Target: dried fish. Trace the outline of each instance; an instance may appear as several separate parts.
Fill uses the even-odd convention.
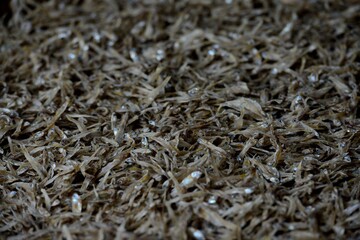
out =
[[[80,197],[77,193],[74,193],[71,198],[72,210],[75,213],[81,213],[82,211],[82,201]]]
[[[32,157],[29,153],[25,146],[21,145],[21,150],[25,157],[27,159],[31,166],[36,172],[40,177],[42,179],[46,178],[45,177],[45,170],[38,161],[38,160]]]
[[[180,184],[181,187],[187,188],[192,187],[195,183],[196,185],[197,180],[201,177],[202,173],[199,171],[195,171],[193,172],[182,180]]]
[[[148,145],[148,138],[145,136],[144,136],[141,141],[141,144],[144,146],[142,147],[147,147]]]
[[[257,119],[264,119],[265,115],[260,104],[254,100],[247,98],[243,98],[243,97],[236,100],[226,102],[221,104],[220,107],[229,107],[238,110],[239,112],[243,112],[249,114],[250,114],[256,118]]]
[[[127,113],[123,114],[121,120],[119,124],[117,124],[117,117],[115,113],[114,112],[111,116],[111,127],[113,131],[114,137],[116,142],[120,144],[122,141],[124,137],[124,132],[126,124],[128,120],[128,115]]]
[[[191,229],[189,230],[191,231],[194,238],[198,240],[204,240],[206,239],[202,231],[201,230]]]
[[[251,188],[247,188],[244,190],[245,194],[251,194],[255,191]]]
[[[249,160],[253,166],[257,168],[260,174],[267,180],[273,183],[280,183],[280,173],[275,167],[263,164],[254,158],[249,158]]]
[[[52,128],[56,122],[61,116],[63,114],[70,103],[70,99],[68,98],[67,98],[65,103],[56,111],[55,115],[50,122],[47,127],[46,130],[48,130]]]
[[[224,156],[228,155],[227,154],[226,151],[221,148],[214,145],[208,141],[207,141],[203,139],[199,138],[197,141],[199,144],[203,145],[212,150]]]
[[[217,203],[217,196],[211,196],[208,200],[207,202],[212,205]]]
[[[359,100],[360,6],[358,0],[307,0],[245,0],[139,1],[63,1],[3,0],[0,6],[0,239],[133,239],[137,237],[146,239],[359,239],[360,200],[360,115]]]

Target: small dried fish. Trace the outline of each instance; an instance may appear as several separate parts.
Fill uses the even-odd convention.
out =
[[[72,210],[75,213],[81,213],[82,211],[82,201],[80,197],[77,193],[74,193],[71,198]]]
[[[40,177],[43,180],[45,178],[45,174],[46,172],[42,165],[34,158],[31,156],[25,146],[21,145],[20,146],[21,150],[25,157],[27,159],[31,166],[36,172]]]
[[[195,185],[198,179],[200,179],[200,178],[202,174],[200,171],[195,171],[191,173],[191,174],[184,178],[180,184],[180,186],[185,188],[189,188]]]
[[[339,93],[340,94],[343,96],[349,95],[351,92],[350,88],[338,77],[334,76],[330,76],[329,79],[333,82],[336,89]]]
[[[241,151],[239,156],[241,157],[239,158],[244,158],[246,154],[249,150],[251,148],[256,145],[257,141],[256,139],[252,138],[250,138],[243,147],[242,151]]]
[[[46,239],[51,237],[69,239],[132,239],[138,237],[146,239],[322,239],[357,239],[359,234],[360,204],[360,154],[359,61],[360,47],[359,0],[272,0],[203,0],[181,1],[149,0],[69,1],[2,0],[0,7],[0,235],[14,239]]]
[[[239,111],[239,112],[243,112],[249,114],[255,118],[258,119],[264,119],[266,115],[265,115],[260,104],[254,100],[248,98],[244,98],[242,97],[236,100],[230,101],[220,104],[220,108],[225,107],[227,107],[235,109]]]
[[[112,113],[111,118],[111,127],[113,131],[115,141],[120,145],[124,138],[124,133],[126,125],[128,121],[128,113],[121,114],[123,115],[119,124],[117,124],[117,117],[115,113]]]
[[[220,227],[224,227],[228,229],[235,230],[239,227],[238,226],[232,222],[226,220],[221,217],[218,213],[211,210],[207,208],[203,207],[200,212],[200,217],[213,224]]]
[[[217,196],[210,196],[210,197],[207,202],[212,205],[216,204],[217,202],[217,198],[218,200]]]
[[[148,86],[146,87],[150,89],[143,88],[138,88],[140,93],[144,94],[145,100],[145,106],[149,106],[156,98],[168,83],[170,81],[171,77],[168,77],[163,81],[155,88],[151,87],[152,86],[146,85]]]
[[[261,175],[262,176],[267,180],[273,183],[280,183],[280,172],[274,167],[267,165],[263,164],[254,158],[248,158],[252,165],[257,168],[257,169]]]
[[[202,231],[200,230],[195,229],[191,228],[190,230],[192,233],[193,237],[197,240],[204,240],[206,239]]]
[[[53,127],[56,122],[61,116],[65,111],[70,103],[70,98],[66,98],[66,102],[56,111],[55,115],[52,119],[48,124],[46,129],[44,130],[47,131]]]
[[[145,135],[144,137],[142,137],[141,143],[143,147],[148,147],[148,139]]]
[[[214,145],[208,141],[205,140],[201,138],[200,138],[196,141],[200,144],[203,145],[208,148],[224,156],[228,155],[227,154],[226,151],[221,148]]]

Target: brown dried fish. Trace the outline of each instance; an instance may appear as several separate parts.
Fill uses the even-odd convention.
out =
[[[0,239],[135,239],[359,239],[360,157],[359,59],[360,47],[359,0],[302,1],[298,0],[264,0],[118,1],[67,1],[1,0],[0,8]]]
[[[265,115],[260,104],[254,100],[247,98],[245,98],[241,97],[241,98],[234,100],[225,102],[225,103],[220,104],[220,108],[225,107],[227,107],[235,109],[242,113],[250,114],[252,116],[257,119],[264,119]]]

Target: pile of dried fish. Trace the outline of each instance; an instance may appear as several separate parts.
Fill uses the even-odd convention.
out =
[[[3,0],[0,30],[0,237],[11,239],[134,239],[325,239],[360,239],[360,110],[358,106],[360,70],[360,3],[355,0],[181,0],[107,0],[50,0]]]

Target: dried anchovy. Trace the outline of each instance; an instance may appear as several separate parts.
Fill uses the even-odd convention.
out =
[[[358,0],[268,0],[248,0],[118,1],[66,1],[2,0],[0,7],[0,238],[19,239],[67,238],[134,239],[360,239],[360,147],[359,93],[360,7]]]

